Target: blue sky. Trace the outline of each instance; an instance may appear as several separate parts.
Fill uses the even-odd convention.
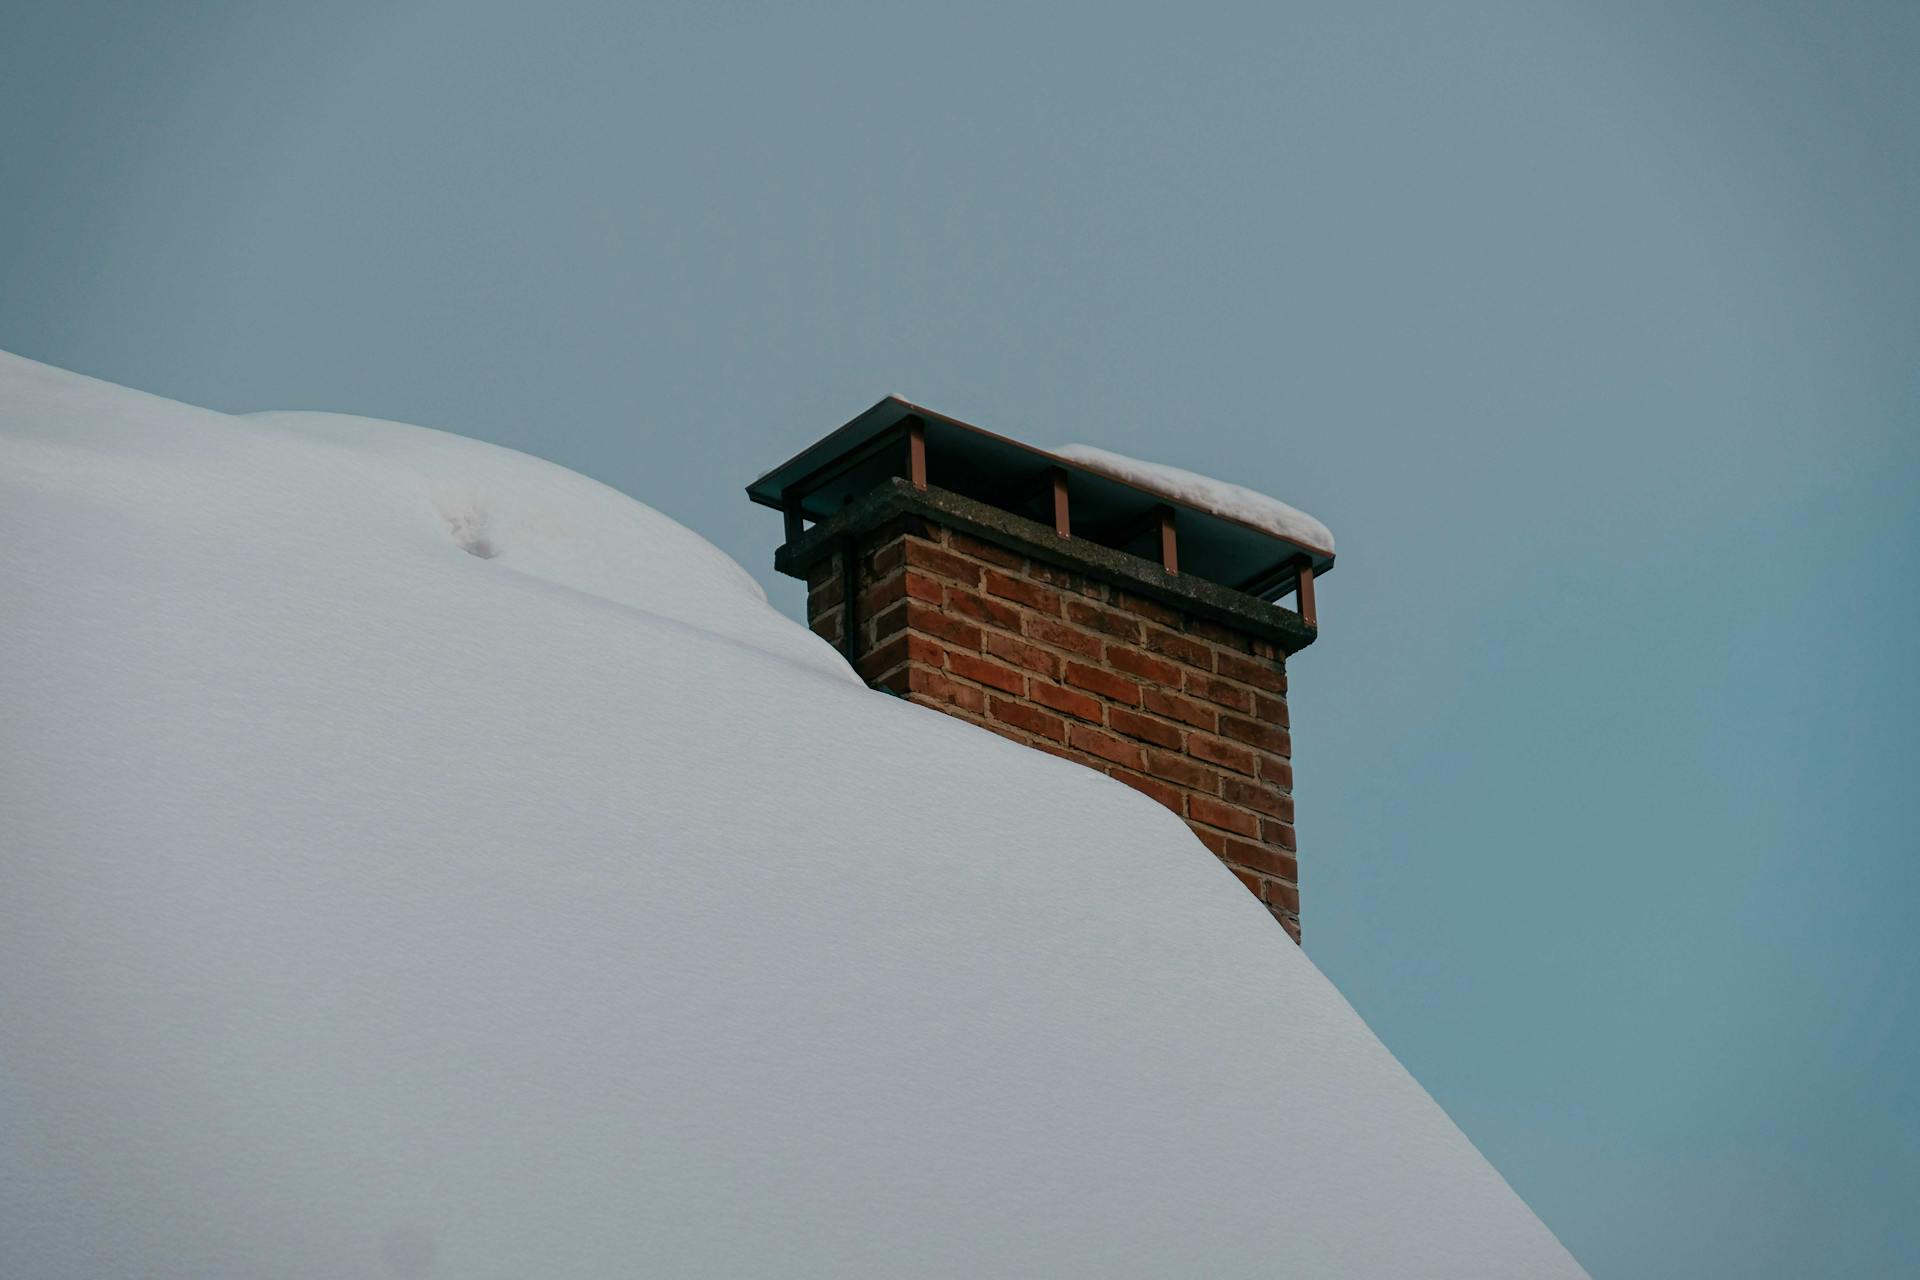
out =
[[[1018,437],[1085,441],[1261,487],[1328,520],[1342,557],[1321,588],[1322,638],[1291,669],[1308,951],[1596,1277],[1910,1275],[1920,1270],[1919,958],[1910,937],[1920,858],[1909,816],[1920,694],[1911,648],[1920,613],[1920,8],[1843,2],[1824,5],[832,6],[63,4],[10,13],[0,53],[0,348],[217,409],[329,408],[438,425],[556,459],[664,509],[748,564],[790,613],[801,594],[769,568],[779,522],[740,493],[756,474],[890,390]]]

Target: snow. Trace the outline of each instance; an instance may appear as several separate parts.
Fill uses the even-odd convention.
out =
[[[1084,444],[1068,444],[1050,449],[1056,456],[1179,502],[1249,525],[1306,547],[1332,554],[1335,540],[1329,528],[1314,517],[1280,501],[1244,487],[1166,465],[1142,461]]]
[[[1043,1276],[1580,1276],[1580,1269],[1264,911],[1172,815],[1111,780],[862,687],[828,646],[772,610],[747,574],[695,534],[594,482],[525,456],[420,428],[324,415],[227,417],[0,355],[0,1162],[0,1234],[9,1275],[186,1277]]]

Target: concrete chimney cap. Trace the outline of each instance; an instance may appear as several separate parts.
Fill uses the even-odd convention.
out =
[[[1329,534],[1323,544],[1316,535],[1326,527],[1272,499],[1272,506],[1300,518],[1289,524],[1207,500],[1207,492],[1190,485],[1154,484],[1155,474],[1200,478],[1143,463],[1130,475],[1091,450],[1062,454],[1023,443],[890,395],[747,486],[751,501],[784,511],[793,522],[828,520],[858,498],[904,474],[916,457],[925,484],[1012,511],[1044,505],[1050,480],[1060,478],[1070,499],[1074,535],[1116,546],[1160,512],[1169,512],[1178,529],[1180,571],[1264,599],[1290,591],[1303,568],[1316,577],[1330,570],[1335,560]]]

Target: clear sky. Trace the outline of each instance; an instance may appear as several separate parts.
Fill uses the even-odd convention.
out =
[[[745,482],[888,391],[1035,442],[1080,440],[1252,484],[1322,516],[1339,535],[1340,565],[1321,585],[1322,639],[1291,666],[1307,950],[1597,1278],[1920,1274],[1919,845],[1910,816],[1920,731],[1920,6],[1837,2],[1817,5],[864,6],[90,3],[7,6],[0,43],[0,348],[216,409],[326,408],[419,422],[507,444],[591,474],[685,521],[753,569],[790,613],[802,596],[769,567],[780,521],[743,498]]]

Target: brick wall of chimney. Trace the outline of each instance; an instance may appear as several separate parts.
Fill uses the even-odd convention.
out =
[[[862,538],[854,548],[854,583],[845,582],[841,554],[819,561],[809,573],[809,620],[814,631],[841,648],[851,584],[859,673],[868,682],[1030,746],[1098,769],[1173,810],[1299,941],[1300,907],[1284,659],[1273,644],[914,516],[907,515]]]

